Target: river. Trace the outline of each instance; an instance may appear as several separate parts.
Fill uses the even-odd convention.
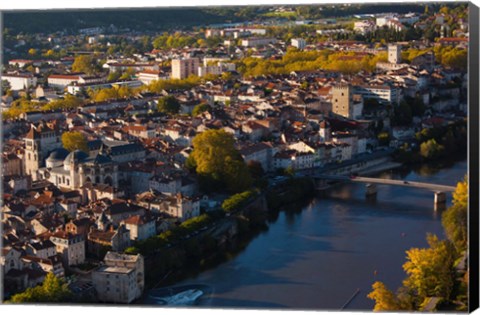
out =
[[[198,307],[267,308],[338,310],[359,290],[345,310],[372,310],[374,302],[365,296],[371,291],[371,286],[376,279],[382,281],[394,292],[400,285],[405,276],[401,266],[405,261],[405,251],[413,247],[426,247],[426,233],[433,233],[444,238],[441,222],[441,211],[433,211],[433,192],[397,186],[379,186],[376,201],[366,200],[364,185],[357,183],[338,185],[328,196],[315,198],[300,210],[285,209],[269,222],[269,228],[251,241],[246,248],[231,259],[211,269],[178,283],[174,286],[200,286],[208,289],[202,298],[198,299]],[[467,161],[462,161],[441,169],[400,169],[380,173],[377,177],[455,185],[467,171]],[[447,205],[451,204],[451,194],[448,194]]]

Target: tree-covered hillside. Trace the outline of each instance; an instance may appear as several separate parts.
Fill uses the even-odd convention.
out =
[[[211,24],[248,21],[272,18],[264,13],[274,10],[275,6],[251,6],[225,7],[203,7],[169,8],[117,9],[99,9],[42,11],[4,12],[4,27],[14,34],[21,33],[49,33],[59,31],[75,31],[79,29],[93,27],[107,27],[111,25],[121,29],[127,28],[140,31],[152,31],[165,30],[173,28],[180,29]],[[314,19],[336,17],[342,17],[355,14],[367,14],[387,12],[405,13],[410,12],[422,12],[426,9],[424,4],[388,4],[380,5],[370,4],[366,5],[358,4],[348,5],[298,5],[289,7],[296,13],[296,18],[309,19]]]

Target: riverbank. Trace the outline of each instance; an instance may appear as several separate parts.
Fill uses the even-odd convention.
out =
[[[278,216],[278,212],[289,207],[301,209],[305,203],[315,196],[314,182],[308,177],[293,177],[280,184],[270,187],[242,209],[223,218],[219,218],[212,228],[199,235],[167,248],[157,249],[154,254],[146,257],[146,268],[148,274],[152,275],[147,281],[147,288],[172,285],[186,278],[202,272],[230,259],[247,247],[251,240],[260,233],[268,230],[267,222]],[[375,173],[401,166],[397,163],[391,162],[373,165],[363,171],[367,174]]]
[[[240,210],[228,213],[215,214],[216,219],[210,222],[200,230],[176,241],[144,253],[146,274],[150,274],[146,280],[146,290],[158,287],[171,285],[187,277],[191,276],[215,266],[231,257],[231,251],[245,247],[248,243],[249,235],[255,235],[267,228],[266,222],[268,215],[267,203],[264,194],[259,194]],[[141,299],[136,303],[143,303]]]
[[[230,308],[328,310],[340,310],[359,288],[359,293],[345,307],[345,311],[372,310],[374,302],[366,297],[374,281],[381,281],[391,288],[400,287],[405,276],[402,266],[405,261],[405,251],[413,247],[424,248],[428,245],[425,239],[426,233],[441,235],[443,230],[440,217],[431,206],[431,196],[429,192],[398,186],[383,186],[377,202],[366,201],[363,185],[345,183],[333,188],[328,198],[316,197],[301,203],[287,205],[270,212],[271,216],[268,220],[268,230],[259,233],[250,240],[246,246],[211,268],[175,283],[173,287],[193,285],[206,285],[214,290],[214,294],[201,298],[197,307],[216,308]],[[431,173],[422,173],[406,168],[398,168],[384,174],[395,178],[448,185],[452,185],[465,174],[466,162]]]
[[[136,303],[143,303],[146,297],[146,292],[151,289],[173,285],[183,279],[194,276],[232,258],[246,248],[252,239],[269,229],[267,223],[272,217],[272,213],[278,212],[280,207],[298,202],[312,197],[314,193],[313,184],[309,179],[290,178],[284,185],[277,186],[272,190],[268,190],[264,193],[260,194],[241,209],[231,213],[222,218],[218,218],[210,228],[197,235],[178,243],[173,246],[160,248],[145,258],[145,268],[150,276],[146,281],[146,291],[143,297]]]
[[[276,185],[257,197],[253,202],[239,212],[220,219],[216,225],[204,233],[171,248],[159,250],[155,257],[150,257],[146,263],[146,269],[150,279],[147,289],[170,286],[175,285],[188,278],[193,278],[202,273],[234,259],[246,249],[255,238],[269,230],[269,225],[275,222],[283,209],[291,209],[287,213],[299,215],[315,195],[313,181],[306,177],[287,179],[284,183]],[[378,163],[360,171],[362,175],[373,175],[389,170],[394,170],[405,166],[400,163],[387,161],[383,163]],[[249,207],[251,211],[244,211]]]

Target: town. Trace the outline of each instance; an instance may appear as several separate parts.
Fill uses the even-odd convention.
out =
[[[287,180],[300,180],[314,170],[351,177],[400,165],[466,154],[468,6],[451,4],[443,6],[418,5],[418,11],[401,13],[365,13],[358,9],[359,13],[337,18],[301,18],[307,14],[289,6],[271,7],[261,14],[264,18],[233,23],[228,22],[158,33],[124,28],[115,25],[42,33],[25,33],[4,27],[4,63],[2,73],[3,154],[2,254],[0,261],[4,283],[4,296],[6,300],[34,292],[27,289],[62,279],[69,285],[57,290],[57,303],[66,290],[75,294],[79,302],[132,303],[141,298],[147,288],[178,268],[178,257],[165,257],[181,246],[188,258],[202,259],[199,242],[215,251],[232,231],[228,224],[270,192],[277,192]],[[156,255],[166,263],[153,272]]]

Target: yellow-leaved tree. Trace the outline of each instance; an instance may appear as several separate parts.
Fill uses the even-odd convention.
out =
[[[416,305],[420,305],[427,297],[439,297],[449,301],[453,289],[455,274],[454,264],[456,256],[456,252],[451,242],[447,240],[440,241],[436,235],[427,234],[427,241],[430,247],[428,248],[413,248],[407,251],[407,262],[402,266],[408,276],[404,281],[403,284],[409,291],[416,301]]]
[[[226,189],[231,192],[240,192],[250,188],[252,181],[248,168],[240,154],[234,146],[234,139],[232,135],[223,130],[208,130],[197,135],[193,140],[193,150],[189,157],[187,164],[199,174],[200,186],[205,190],[219,190]]]
[[[377,281],[372,286],[372,291],[366,296],[375,301],[374,311],[397,311],[402,309],[401,304],[396,295],[386,287],[384,283]]]
[[[468,231],[468,178],[465,176],[464,180],[458,183],[453,194],[453,205],[446,211],[442,215],[442,224],[444,228],[446,236],[452,241],[458,251],[461,252],[467,249]]]
[[[29,288],[24,292],[13,295],[10,301],[13,303],[23,303],[46,302],[53,303],[68,302],[72,300],[72,292],[68,288],[66,283],[62,280],[58,278],[52,273],[48,273],[45,278],[42,285],[31,288]]]
[[[70,151],[80,150],[88,153],[88,149],[87,140],[86,138],[81,132],[75,131],[72,132],[67,132],[63,133],[61,138],[63,146],[66,150]]]

